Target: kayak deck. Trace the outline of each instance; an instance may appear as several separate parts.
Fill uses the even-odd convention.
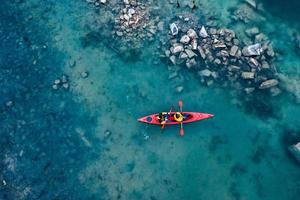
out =
[[[210,118],[214,116],[215,115],[205,113],[193,112],[182,112],[183,118],[184,118],[182,122],[183,124],[188,123],[194,122]],[[158,119],[158,115],[160,114],[152,114],[138,119],[138,121],[145,123],[156,125],[161,125],[161,124]],[[171,112],[165,125],[169,125],[182,124],[179,122],[175,121],[175,119],[173,117],[176,112]]]

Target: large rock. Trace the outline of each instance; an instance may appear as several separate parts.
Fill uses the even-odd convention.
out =
[[[300,164],[300,142],[298,142],[298,143],[289,147],[289,149],[292,154]]]
[[[278,85],[279,81],[278,83],[278,80],[274,79],[270,79],[266,81],[265,81],[260,84],[259,89],[267,89],[275,86]]]
[[[197,73],[201,76],[205,77],[209,77],[213,74],[212,73],[209,69],[205,69],[200,71]]]
[[[190,41],[190,37],[187,35],[183,35],[180,40],[180,42],[184,44],[188,44]]]
[[[208,34],[204,26],[202,26],[200,30],[199,35],[203,38],[209,37],[208,36]]]
[[[191,44],[193,50],[197,50],[197,44],[198,46],[197,41],[196,39],[192,39]]]
[[[201,57],[204,59],[206,58],[206,55],[204,49],[200,46],[198,46],[198,50]]]
[[[173,47],[169,50],[173,53],[171,54],[176,54],[181,52],[185,50],[184,49],[182,45],[177,43],[173,45]]]
[[[252,8],[256,9],[257,7],[256,0],[245,0]]]
[[[176,57],[173,55],[169,58],[173,65],[174,64],[175,66],[176,62]]]
[[[256,59],[252,58],[250,58],[249,61],[250,66],[255,68],[256,67],[260,66],[259,65],[258,61]]]
[[[255,73],[253,72],[242,72],[241,77],[244,79],[254,79]]]
[[[188,57],[188,56],[185,52],[181,52],[179,56],[180,59],[187,59]]]
[[[189,49],[185,49],[185,51],[189,58],[191,58],[195,56],[197,56],[193,51]]]
[[[187,34],[190,38],[194,38],[193,39],[198,37],[196,31],[192,29],[189,29],[187,33]]]
[[[229,53],[231,56],[235,56],[236,55],[239,48],[237,48],[239,47],[235,45],[233,46],[232,46]]]
[[[173,36],[177,35],[179,30],[176,24],[175,23],[171,23],[173,24],[170,24],[170,29],[171,33]]]
[[[247,46],[243,48],[242,52],[244,56],[257,56],[261,54],[262,50],[261,45],[259,43],[255,43],[257,44]]]

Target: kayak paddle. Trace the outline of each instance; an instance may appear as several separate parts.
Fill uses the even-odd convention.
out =
[[[181,122],[180,136],[184,136],[184,134],[183,123]],[[183,102],[180,100],[178,103],[180,110],[182,113]]]

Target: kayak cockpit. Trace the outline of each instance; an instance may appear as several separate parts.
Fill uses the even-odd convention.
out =
[[[165,121],[167,123],[174,123],[183,122],[189,120],[193,117],[191,114],[186,113],[182,113],[176,112],[178,113],[173,112],[171,113],[160,113],[156,115],[155,116],[156,120],[161,123],[163,121]],[[148,122],[152,121],[151,117],[148,119],[147,120]]]

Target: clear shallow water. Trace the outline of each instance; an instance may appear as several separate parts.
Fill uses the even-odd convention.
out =
[[[196,77],[190,71],[180,70],[180,80],[167,80],[170,73],[166,64],[153,55],[153,51],[157,51],[156,43],[146,44],[136,57],[123,58],[108,45],[115,42],[102,27],[109,12],[102,10],[95,14],[94,8],[83,1],[74,2],[52,1],[43,4],[34,0],[21,3],[6,2],[1,5],[1,13],[6,13],[1,18],[1,79],[4,84],[1,103],[1,119],[2,123],[1,152],[1,198],[6,199],[296,199],[299,194],[299,165],[287,151],[287,146],[299,140],[299,119],[300,109],[292,94],[284,94],[270,102],[276,115],[262,115],[264,109],[259,102],[245,105],[237,98],[230,88],[226,89],[217,86],[207,87],[200,84]],[[280,59],[275,62],[283,75],[293,75],[293,80],[299,80],[299,58],[295,52],[292,40],[285,39],[298,29],[299,24],[282,19],[266,9],[263,13],[264,18],[271,23],[257,22],[257,26],[274,42],[275,47],[280,53]],[[184,127],[187,136],[179,138],[179,127],[169,127],[162,134],[159,128],[136,123],[137,118],[148,114],[170,109],[170,105],[176,105],[179,99],[184,100],[184,110],[214,113],[216,118]],[[201,17],[206,10],[212,10],[221,16],[217,21],[222,26],[235,29],[241,35],[248,25],[240,24],[229,24],[229,8],[238,5],[238,1],[215,1],[211,2],[199,1],[202,6],[194,12]],[[57,91],[52,89],[52,82],[63,74],[68,74],[70,82],[70,90],[61,88]],[[167,5],[161,13],[161,19],[168,24],[173,12],[184,12],[177,9],[161,0],[158,5]],[[87,37],[87,33],[97,30],[102,31],[101,37]],[[178,95],[174,88],[179,85],[184,85],[184,91]],[[89,76],[86,80],[80,77],[81,71],[89,71]],[[76,60],[76,67],[69,67],[70,60]],[[4,105],[10,100],[15,103],[11,108]],[[279,25],[284,28],[276,34]],[[99,18],[99,26],[93,23]],[[36,58],[38,61],[36,65],[32,64]],[[112,133],[107,135],[107,129]],[[47,48],[43,49],[45,43]]]

